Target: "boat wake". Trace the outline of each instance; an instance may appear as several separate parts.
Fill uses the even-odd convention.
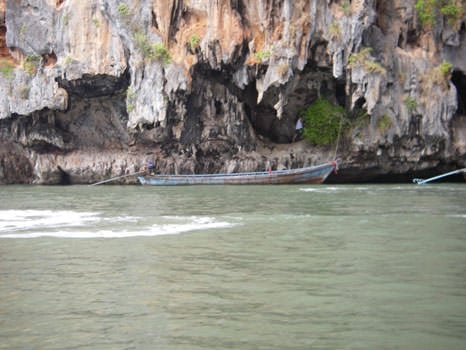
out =
[[[105,217],[99,213],[87,212],[36,210],[7,210],[0,212],[0,238],[12,238],[19,239],[49,237],[60,238],[113,238],[146,237],[165,235],[178,234],[193,231],[234,227],[235,223],[220,221],[213,217],[191,216],[186,217],[176,216],[164,216],[153,218],[152,223],[140,217],[129,216]]]
[[[300,188],[300,191],[304,192],[323,193],[331,193],[355,191],[366,191],[370,188],[366,187],[355,187],[335,186],[328,186],[323,185],[325,186],[320,186],[306,187]]]
[[[19,231],[25,231],[33,229],[62,227],[65,226],[75,227],[93,223],[100,221],[98,213],[84,212],[62,211],[40,210],[5,210],[0,212],[0,234],[4,232]]]

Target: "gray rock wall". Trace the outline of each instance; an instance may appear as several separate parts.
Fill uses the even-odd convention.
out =
[[[432,28],[421,27],[414,7],[415,1],[333,0],[262,0],[251,3],[227,0],[214,1],[108,0],[2,0],[0,8],[4,19],[3,41],[8,47],[0,50],[0,143],[14,151],[0,153],[0,183],[22,182],[53,183],[61,182],[84,183],[137,171],[147,159],[156,159],[159,172],[221,172],[263,169],[269,162],[274,167],[295,167],[332,159],[336,150],[343,170],[339,178],[343,181],[368,180],[383,176],[408,177],[418,171],[434,172],[465,166],[466,139],[465,76],[466,25],[464,18],[452,24],[440,15]],[[342,137],[339,146],[317,147],[304,143],[291,143],[297,114],[319,97],[325,97],[351,110],[365,110],[367,115]],[[451,63],[451,72],[445,75],[439,70],[443,61]],[[24,176],[12,176],[18,169],[15,163],[22,164]]]

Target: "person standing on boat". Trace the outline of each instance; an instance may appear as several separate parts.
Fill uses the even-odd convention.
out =
[[[272,166],[270,160],[267,160],[266,165],[266,171],[270,174],[268,175],[272,175]]]
[[[153,175],[153,174],[155,170],[155,166],[153,161],[151,160],[149,160],[146,164],[146,168],[149,174]]]

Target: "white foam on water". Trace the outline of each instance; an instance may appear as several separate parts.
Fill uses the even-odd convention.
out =
[[[178,234],[191,231],[220,228],[226,228],[235,226],[236,224],[224,221],[218,221],[214,218],[193,216],[188,217],[172,216],[166,216],[160,217],[165,222],[144,226],[140,226],[133,230],[113,228],[111,229],[93,229],[96,223],[104,223],[107,227],[110,222],[128,222],[137,223],[142,218],[127,216],[108,218],[99,217],[99,213],[81,213],[69,211],[12,211],[0,211],[0,238],[14,238],[19,239],[49,237],[60,238],[116,238],[139,237],[148,237],[164,235]],[[89,224],[92,225],[84,230],[69,229],[72,228],[78,228]],[[29,230],[34,232],[23,232]],[[67,229],[59,229],[65,227]]]
[[[320,186],[316,186],[314,187],[300,188],[300,191],[305,192],[311,192],[322,193],[335,192],[341,190],[341,188],[336,187]]]
[[[466,214],[449,214],[451,215],[447,215],[447,217],[456,218],[465,218],[466,220]]]
[[[31,230],[29,229],[54,228],[65,226],[71,227],[82,226],[91,223],[100,221],[98,213],[88,212],[60,211],[44,210],[0,210],[0,233],[5,232]]]
[[[351,188],[339,186],[331,186],[319,185],[319,186],[300,188],[299,190],[303,192],[327,193],[331,193],[348,191],[352,191],[356,190],[361,191],[365,191],[369,190],[369,187],[359,187]]]

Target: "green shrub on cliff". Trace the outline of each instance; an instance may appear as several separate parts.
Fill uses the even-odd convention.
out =
[[[121,3],[119,3],[117,8],[120,15],[120,16],[125,17],[129,16],[131,13],[131,11],[127,4]]]
[[[444,16],[446,19],[449,25],[454,26],[460,24],[466,12],[466,6],[463,0],[417,0],[415,7],[420,21],[423,26],[428,28],[432,27],[440,16]]]
[[[171,61],[171,57],[169,52],[168,51],[168,50],[163,43],[157,43],[152,46],[153,52],[154,57],[162,61],[166,64],[169,64]]]
[[[154,43],[156,44],[150,42],[146,35],[140,32],[136,32],[134,35],[135,41],[139,49],[144,57],[150,60],[158,59],[162,61],[166,64],[171,63],[171,58],[170,54],[167,49],[163,43]]]
[[[387,131],[393,124],[393,121],[391,117],[387,114],[383,114],[377,121],[377,128],[383,133]]]
[[[419,19],[422,25],[427,26],[431,26],[434,24],[435,18],[435,0],[418,0],[415,5],[415,8],[418,14]]]
[[[417,101],[412,97],[406,97],[403,101],[409,113],[411,113],[415,111],[417,107]]]
[[[343,0],[340,6],[341,6],[342,12],[343,12],[345,16],[350,16],[352,14],[352,10],[351,3],[349,0]]]
[[[449,80],[452,67],[452,64],[449,62],[444,60],[440,65],[439,68],[441,76],[442,76],[448,80]]]
[[[371,52],[373,50],[369,47],[363,47],[359,52],[351,54],[349,57],[348,62],[350,68],[363,67],[367,72],[372,73],[377,73],[382,75],[386,75],[386,69],[379,63],[375,61],[371,58]]]
[[[30,75],[32,75],[36,74],[37,70],[41,64],[42,58],[40,55],[36,54],[31,54],[27,56],[26,57],[23,63],[23,67],[26,73]]]
[[[440,65],[436,66],[431,69],[426,71],[421,77],[421,89],[425,94],[429,94],[433,86],[439,86],[444,88],[448,90],[450,82],[452,65],[450,62],[444,60]]]
[[[446,17],[448,24],[454,27],[459,27],[464,18],[466,14],[466,3],[462,0],[439,0],[439,11],[442,15]]]
[[[331,40],[332,39],[341,39],[341,34],[342,36],[340,24],[336,23],[331,23],[328,28],[329,28],[329,32]]]
[[[267,50],[263,50],[259,51],[254,54],[254,58],[257,63],[261,63],[266,60],[270,57],[270,52]]]
[[[133,91],[131,87],[128,87],[126,92],[127,110],[129,112],[135,111],[133,110],[135,109],[136,97],[137,97],[135,92]]]
[[[6,78],[10,78],[13,77],[14,70],[15,66],[13,63],[8,60],[4,58],[0,59],[0,71],[2,75]]]
[[[335,105],[326,99],[319,98],[302,113],[304,120],[304,135],[307,140],[313,144],[318,145],[330,145],[336,143],[342,124],[346,124],[346,116],[347,114],[344,108]]]
[[[189,41],[189,45],[192,52],[196,51],[195,50],[199,45],[201,39],[199,35],[195,34],[194,34],[190,36]]]

